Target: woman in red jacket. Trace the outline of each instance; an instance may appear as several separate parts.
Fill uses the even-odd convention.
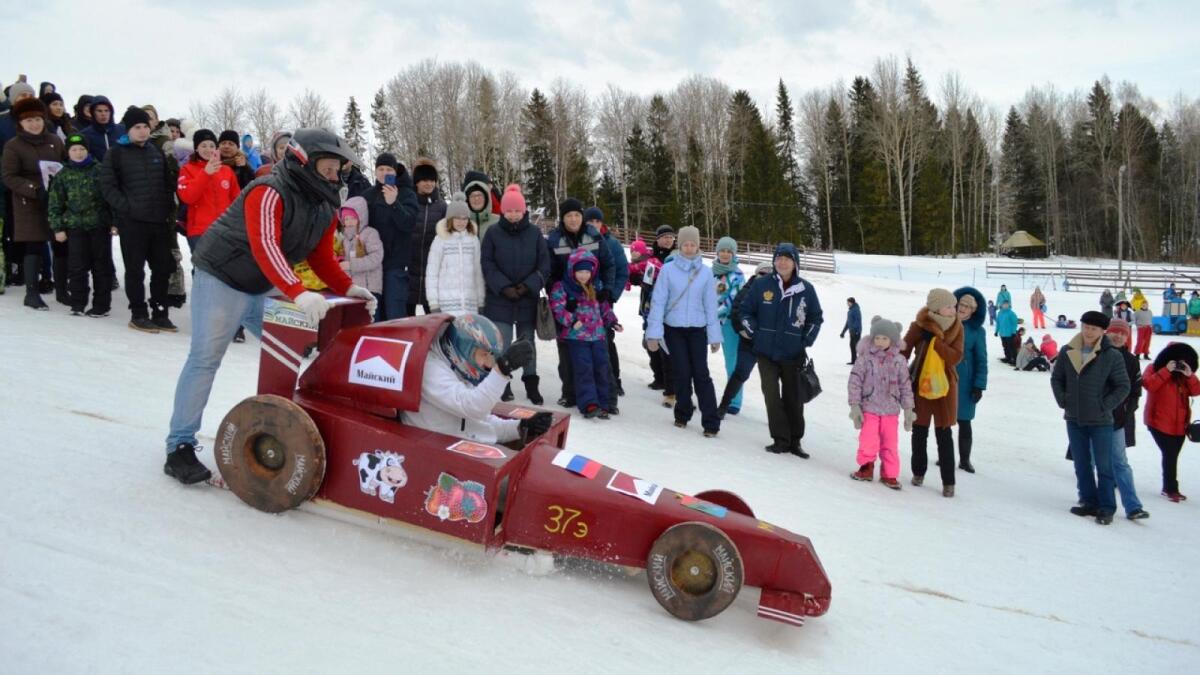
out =
[[[232,169],[222,163],[217,150],[217,138],[214,132],[208,129],[199,129],[193,135],[193,145],[195,150],[185,165],[181,168],[177,184],[177,192],[181,201],[187,205],[186,235],[190,248],[194,250],[199,238],[239,195],[240,191],[237,178]]]
[[[1142,383],[1148,394],[1144,415],[1145,422],[1162,454],[1163,489],[1161,494],[1174,502],[1179,502],[1187,499],[1179,491],[1177,476],[1177,463],[1190,419],[1190,397],[1200,395],[1200,381],[1195,374],[1198,359],[1196,351],[1185,343],[1171,342],[1160,352],[1153,363],[1147,367],[1143,374]]]

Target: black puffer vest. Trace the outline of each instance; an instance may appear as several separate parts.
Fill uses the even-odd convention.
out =
[[[244,203],[247,195],[260,186],[269,186],[278,193],[283,204],[283,221],[281,225],[281,249],[289,265],[294,265],[306,259],[317,246],[328,228],[332,226],[333,206],[327,201],[307,190],[285,169],[278,168],[267,175],[251,182],[228,208],[209,228],[202,237],[192,257],[194,266],[214,276],[234,289],[247,293],[260,294],[271,290],[272,284],[260,269],[251,251],[244,216]]]

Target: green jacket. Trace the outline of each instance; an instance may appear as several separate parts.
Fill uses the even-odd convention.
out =
[[[99,180],[100,164],[94,161],[89,165],[83,168],[67,164],[51,181],[49,192],[49,223],[52,231],[87,230],[111,227],[113,221],[110,209],[102,194]]]

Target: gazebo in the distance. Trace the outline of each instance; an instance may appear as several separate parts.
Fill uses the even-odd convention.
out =
[[[1036,258],[1044,258],[1048,256],[1048,247],[1046,243],[1023,230],[1018,230],[1008,237],[999,247],[999,253],[1011,257]]]

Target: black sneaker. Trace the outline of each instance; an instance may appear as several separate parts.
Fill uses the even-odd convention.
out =
[[[71,312],[71,316],[75,316],[80,317],[85,316],[85,311],[81,308],[72,308]]]
[[[576,407],[576,401],[563,397],[556,401],[557,405],[561,407],[568,408],[572,408]]]
[[[804,459],[810,458],[810,455],[804,451],[801,445],[798,443],[789,448],[790,453]]]
[[[705,430],[702,435],[706,438],[715,438],[718,434],[718,430]]]
[[[1103,512],[1099,512],[1095,518],[1095,522],[1100,525],[1108,525],[1112,523],[1113,517],[1111,513]]]
[[[606,408],[606,413],[610,416],[615,416],[620,414],[618,406],[614,405]]]
[[[665,389],[665,385],[660,381],[656,380],[649,383],[648,387],[653,390],[661,390]]]
[[[27,295],[24,301],[24,306],[37,311],[48,311],[49,307],[38,295],[29,296]]]
[[[1092,517],[1098,515],[1098,509],[1094,506],[1080,504],[1070,508],[1069,511],[1074,515],[1082,517]]]
[[[687,424],[687,422],[679,420],[675,420],[674,422],[674,426],[678,428],[685,428]]]
[[[514,396],[511,389],[511,384],[507,384],[501,398],[502,401],[507,402],[514,400]]]
[[[244,327],[239,326],[238,330],[233,338],[233,343],[245,343],[246,339]]]
[[[159,333],[159,329],[157,325],[147,317],[133,317],[129,323],[129,327],[139,331],[156,334]]]
[[[211,471],[196,458],[194,445],[187,443],[180,443],[175,449],[167,455],[167,459],[164,465],[164,473],[184,484],[193,484],[207,480],[212,477]]]
[[[765,447],[765,450],[770,453],[775,454],[784,454],[788,452],[788,445],[781,443],[773,443]]]
[[[974,474],[975,470],[973,466],[970,462],[961,462],[958,466],[958,468],[968,473]]]
[[[1132,520],[1136,520],[1145,519],[1150,517],[1149,513],[1143,509],[1137,509],[1127,515],[1127,519]]]
[[[105,310],[98,309],[94,307],[85,312],[85,315],[90,318],[101,318],[109,316],[110,311],[105,309]]]
[[[177,332],[177,328],[170,320],[166,314],[161,314],[151,319],[152,324],[161,331],[170,332]]]

